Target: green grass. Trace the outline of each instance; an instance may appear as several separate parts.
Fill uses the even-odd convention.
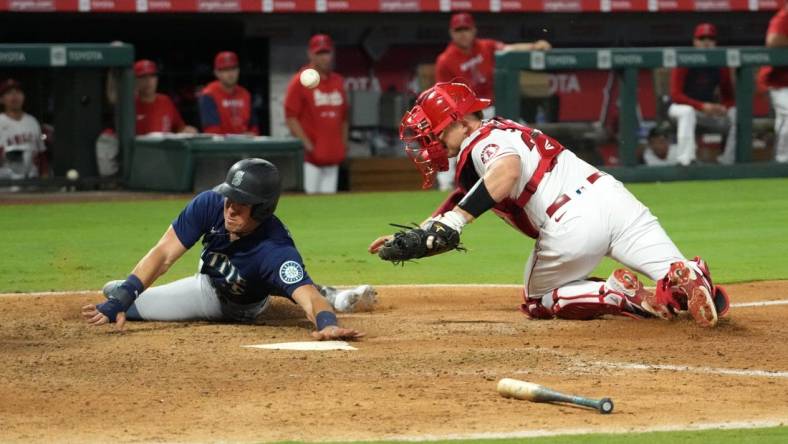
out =
[[[318,197],[284,196],[277,213],[290,228],[313,278],[319,282],[345,284],[366,282],[376,284],[459,283],[521,283],[524,263],[534,242],[517,233],[492,214],[485,215],[463,232],[463,241],[469,250],[467,254],[454,252],[398,267],[383,262],[366,252],[367,245],[376,237],[392,230],[387,224],[422,221],[444,197],[437,192],[354,194]],[[179,200],[155,200],[140,202],[75,203],[1,206],[0,211],[0,244],[3,250],[3,265],[0,269],[0,292],[97,289],[107,280],[125,276],[158,239],[186,202]],[[788,261],[784,257],[788,245],[788,179],[749,180],[634,184],[628,187],[650,208],[686,256],[702,255],[710,264],[717,282],[733,282],[788,278]],[[195,247],[162,279],[169,281],[195,272],[199,250]],[[605,277],[616,265],[606,259],[595,273]]]
[[[537,444],[566,444],[573,443],[596,444],[628,444],[632,443],[643,444],[658,443],[663,444],[756,444],[783,443],[788,442],[788,427],[773,427],[772,428],[750,429],[715,430],[675,432],[655,432],[645,433],[569,435],[553,437],[521,438],[507,439],[487,439],[436,441],[428,441],[435,444],[514,444],[518,443]],[[372,442],[354,442],[354,444],[379,444],[402,443],[406,441],[376,441]]]

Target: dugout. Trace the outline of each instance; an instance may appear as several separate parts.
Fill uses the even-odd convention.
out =
[[[99,183],[96,156],[96,140],[103,129],[109,125],[116,129],[121,155],[127,156],[132,144],[134,135],[133,87],[134,77],[131,69],[134,59],[134,47],[123,43],[107,44],[0,44],[0,69],[5,77],[12,77],[21,81],[26,95],[26,109],[43,124],[48,123],[56,127],[56,135],[48,147],[48,157],[54,177],[47,181],[54,184],[64,183],[63,177],[68,170],[74,169],[80,172],[82,183]],[[116,96],[118,103],[128,104],[113,110],[108,102],[105,78],[109,70],[115,71],[117,80],[109,92]],[[10,184],[20,184],[27,181],[6,181]],[[42,180],[34,180],[37,185]]]
[[[210,61],[217,50],[232,49],[238,52],[242,62],[240,83],[251,90],[263,133],[279,137],[286,134],[281,110],[284,87],[294,69],[303,64],[306,41],[313,32],[331,33],[337,45],[337,71],[344,75],[350,88],[362,91],[378,82],[380,102],[388,93],[398,100],[410,93],[401,89],[418,69],[432,62],[448,41],[447,23],[456,5],[438,8],[436,4],[418,11],[365,9],[337,12],[328,4],[328,10],[315,10],[322,2],[301,4],[305,9],[297,11],[279,10],[279,2],[259,2],[273,5],[273,11],[243,6],[258,3],[254,1],[239,2],[242,6],[236,9],[214,10],[186,7],[166,11],[150,8],[142,10],[139,5],[152,3],[142,0],[134,6],[116,7],[99,11],[97,4],[89,7],[36,12],[13,12],[0,6],[5,22],[0,34],[6,42],[39,42],[59,40],[64,36],[73,41],[88,42],[124,41],[134,46],[136,57],[154,59],[160,66],[160,91],[173,97],[187,123],[198,126],[193,97],[195,87],[212,78]],[[693,26],[700,21],[714,22],[720,31],[720,46],[760,45],[774,7],[748,6],[735,5],[717,10],[701,10],[692,6],[673,11],[653,10],[638,2],[629,12],[597,10],[491,11],[484,5],[474,12],[480,36],[512,42],[547,38],[558,48],[627,47],[669,47],[689,44]],[[360,160],[374,160],[387,156],[401,155],[395,137],[381,139],[386,150],[375,150],[373,141],[362,137],[353,141],[362,147]],[[575,136],[597,121],[565,121],[548,117],[566,133]],[[520,116],[529,121],[538,121],[535,103],[524,103]],[[558,135],[583,157],[596,147],[580,147],[571,142],[571,138]],[[376,122],[387,122],[385,111],[392,110],[381,104]],[[374,177],[377,165],[363,166],[363,171]],[[47,97],[40,97],[35,107],[47,108]],[[360,116],[369,117],[377,113],[355,112]],[[197,3],[238,3],[229,0],[222,2],[192,2]]]

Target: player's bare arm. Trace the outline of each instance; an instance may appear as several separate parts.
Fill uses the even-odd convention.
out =
[[[146,287],[150,286],[174,264],[187,250],[179,240],[172,226],[169,226],[157,244],[141,259],[132,272],[141,280]]]
[[[538,40],[534,42],[526,42],[520,43],[506,44],[504,48],[505,51],[547,51],[552,49],[551,44],[545,40]]]
[[[322,340],[345,339],[355,339],[363,337],[365,333],[349,328],[339,327],[335,314],[330,304],[323,298],[314,285],[309,284],[302,286],[295,290],[292,297],[304,311],[308,319],[315,324],[316,328],[312,335],[315,339]]]
[[[516,155],[510,155],[496,160],[481,180],[494,204],[500,202],[512,193],[520,178],[521,172],[520,157]],[[453,211],[460,213],[465,218],[466,223],[470,223],[477,218],[479,214],[475,216],[462,208],[463,202],[467,202],[467,195],[460,204],[454,207]]]
[[[178,238],[172,226],[170,226],[158,242],[138,263],[133,270],[131,275],[137,278],[142,285],[142,289],[149,287],[162,275],[187,251]],[[126,321],[125,310],[116,312],[113,317],[112,309],[107,315],[106,311],[115,307],[101,307],[112,302],[108,301],[102,304],[90,304],[82,307],[82,314],[88,324],[98,326],[111,322],[114,316],[116,324],[116,329],[122,330]],[[123,292],[128,290],[120,286],[113,291]],[[124,295],[115,295],[122,301],[126,299]]]
[[[775,47],[784,47],[788,46],[788,36],[780,34],[775,33],[767,34],[765,45],[770,48]]]

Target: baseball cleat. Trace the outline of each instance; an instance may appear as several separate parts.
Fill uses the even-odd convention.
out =
[[[676,262],[671,265],[667,277],[672,287],[686,297],[687,309],[698,324],[704,327],[714,327],[718,321],[718,311],[713,297],[718,293],[713,285],[707,265],[700,257],[695,257],[691,262]],[[727,312],[727,295],[721,290],[720,313]]]
[[[729,309],[730,305],[729,298],[724,288],[720,286],[715,285],[713,297],[715,308],[719,317],[722,317],[726,315]]]
[[[665,319],[672,319],[672,314],[664,305],[658,304],[654,292],[645,289],[635,273],[626,269],[617,269],[611,275],[606,283],[607,288],[618,292],[625,295],[628,304],[624,311],[643,317],[657,317]]]
[[[377,302],[377,291],[370,285],[362,285],[352,289],[338,291],[334,296],[332,303],[335,310],[339,312],[354,312],[371,311]]]

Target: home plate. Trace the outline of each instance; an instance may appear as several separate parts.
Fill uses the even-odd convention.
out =
[[[248,348],[268,349],[279,350],[317,351],[342,350],[356,350],[358,349],[350,345],[344,341],[308,341],[306,342],[293,342],[285,343],[265,344],[245,345],[241,347]]]

